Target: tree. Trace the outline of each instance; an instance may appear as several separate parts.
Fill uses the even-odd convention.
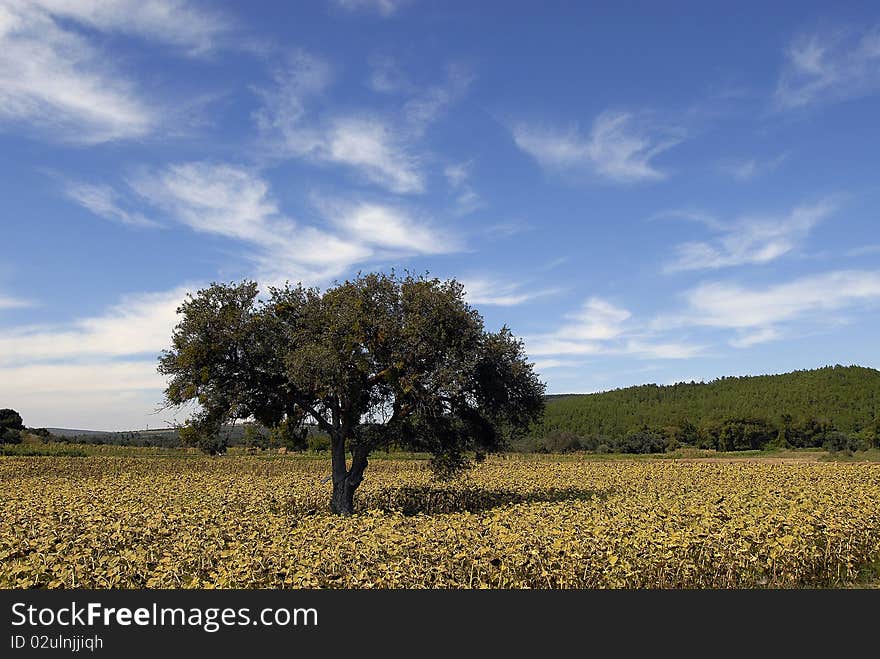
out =
[[[16,444],[21,442],[21,434],[24,429],[23,420],[19,413],[12,409],[6,408],[0,410],[0,444],[6,443],[9,444]]]
[[[718,450],[725,451],[754,450],[762,449],[778,437],[778,432],[773,425],[764,419],[744,418],[731,418],[725,420],[721,427],[718,442]]]
[[[161,355],[159,371],[170,378],[165,393],[168,404],[176,407],[195,400],[201,408],[187,423],[203,435],[216,435],[225,422],[252,418],[269,428],[298,429],[304,438],[309,426],[315,426],[330,437],[333,492],[330,507],[339,514],[352,514],[354,493],[362,481],[372,450],[392,445],[430,452],[436,474],[448,477],[469,466],[466,453],[498,450],[512,431],[523,431],[542,416],[544,387],[525,358],[523,345],[505,326],[498,332],[486,332],[481,315],[465,302],[460,282],[392,274],[365,274],[323,291],[298,285],[270,288],[267,299],[259,301],[256,283],[216,284],[187,297],[177,312],[182,318],[172,333],[172,348]]]

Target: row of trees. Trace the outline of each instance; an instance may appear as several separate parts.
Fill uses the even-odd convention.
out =
[[[697,426],[689,421],[660,427],[645,425],[615,436],[600,434],[580,434],[567,430],[556,430],[540,438],[528,438],[518,443],[519,450],[547,452],[588,451],[598,453],[664,453],[686,446],[723,451],[760,450],[768,448],[824,448],[836,452],[840,451],[849,452],[880,446],[880,417],[857,433],[840,430],[827,420],[809,419],[797,423],[791,415],[784,414],[777,423],[761,418],[730,418],[717,422],[707,422]]]

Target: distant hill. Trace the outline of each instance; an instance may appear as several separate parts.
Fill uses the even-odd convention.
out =
[[[803,423],[813,419],[828,423],[837,430],[856,433],[880,419],[880,371],[866,367],[840,365],[776,375],[725,377],[707,383],[683,383],[665,386],[649,384],[593,394],[576,394],[549,396],[543,422],[533,429],[532,436],[543,437],[553,432],[564,431],[584,436],[595,435],[618,436],[645,425],[654,427],[679,426],[686,422],[699,426],[720,422],[729,418],[760,418],[776,425],[782,424],[783,415],[791,415],[793,423]]]

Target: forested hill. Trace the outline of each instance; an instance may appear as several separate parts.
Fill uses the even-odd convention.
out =
[[[665,386],[650,384],[594,394],[549,396],[543,423],[535,428],[533,435],[537,437],[560,431],[574,433],[581,436],[619,436],[645,425],[653,427],[678,426],[689,423],[699,427],[718,423],[730,418],[751,418],[764,419],[775,425],[783,423],[784,415],[789,415],[795,424],[814,420],[828,423],[840,431],[856,433],[880,420],[880,371],[866,367],[840,365],[777,375],[726,377],[707,383],[682,383]]]

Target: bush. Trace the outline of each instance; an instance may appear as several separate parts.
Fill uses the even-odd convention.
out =
[[[832,453],[845,453],[850,456],[855,451],[867,449],[867,446],[858,437],[841,432],[835,431],[826,433],[825,438],[824,448]]]
[[[179,434],[181,441],[185,446],[197,448],[203,452],[212,455],[221,455],[225,453],[228,445],[226,435],[219,432],[209,432],[192,425],[187,425],[179,429]]]
[[[56,439],[48,429],[44,428],[28,428],[27,431],[31,434],[38,437],[45,443]]]
[[[0,444],[18,444],[22,441],[21,432],[17,430],[0,426]]]
[[[21,442],[21,432],[24,428],[23,421],[19,413],[12,409],[7,408],[5,409],[0,409],[0,444],[17,444]]]
[[[779,433],[775,426],[763,419],[739,418],[725,420],[721,428],[718,438],[718,450],[723,451],[756,450],[763,449],[772,442],[777,440]]]
[[[273,447],[282,447],[289,451],[304,451],[307,447],[307,429],[300,427],[286,418],[269,431],[269,445]]]
[[[328,435],[321,433],[311,433],[308,437],[306,443],[308,450],[318,452],[330,450],[331,446],[331,441]]]
[[[635,454],[658,453],[665,452],[668,440],[664,432],[645,426],[638,430],[628,432],[625,436],[616,440],[613,447],[616,452]]]
[[[556,431],[544,437],[541,443],[544,452],[551,453],[563,453],[577,451],[583,448],[580,438],[573,433],[566,431]]]

